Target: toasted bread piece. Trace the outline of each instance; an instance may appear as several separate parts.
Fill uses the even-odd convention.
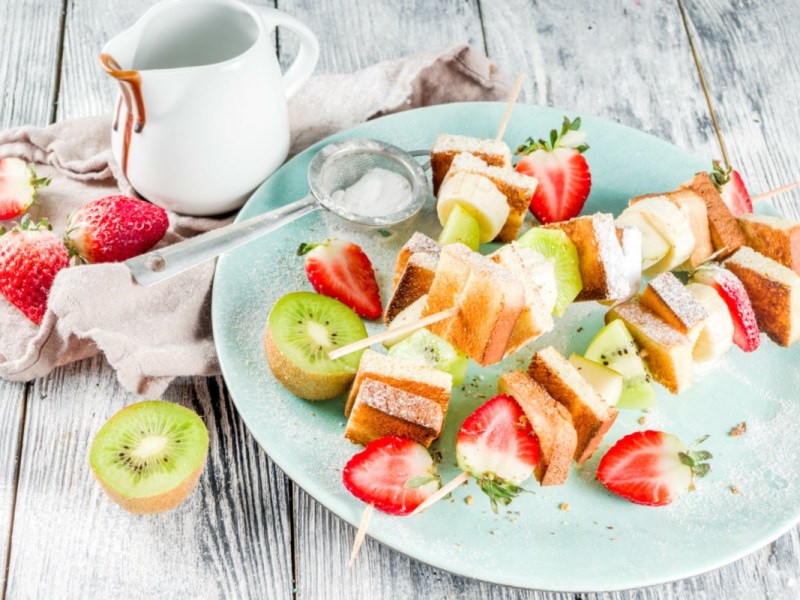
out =
[[[516,371],[501,375],[498,380],[498,393],[510,395],[520,404],[538,439],[541,451],[540,460],[533,474],[542,486],[561,485],[566,481],[577,445],[577,435],[569,412],[566,407],[555,400],[544,388],[525,373]]]
[[[579,465],[584,462],[596,451],[603,437],[613,424],[619,412],[613,407],[608,405],[567,359],[551,346],[535,353],[528,369],[529,375],[538,383],[543,386],[552,397],[566,407],[570,414],[577,434],[577,444],[574,456]]]
[[[739,217],[738,222],[746,238],[746,245],[752,248],[757,252],[774,260],[800,274],[800,224],[783,218],[764,215],[746,214]]]
[[[385,323],[390,324],[398,314],[428,292],[433,281],[437,265],[439,260],[437,255],[419,252],[411,255],[406,264],[402,274],[395,286],[390,300],[385,309],[383,319]]]
[[[505,224],[496,239],[503,242],[510,242],[517,238],[532,197],[539,182],[534,178],[515,171],[505,166],[492,166],[476,155],[464,152],[454,156],[446,178],[458,172],[466,172],[478,174],[489,178],[505,197],[509,207],[509,215]]]
[[[676,191],[663,194],[648,194],[630,199],[630,205],[648,198],[662,196],[683,210],[689,220],[695,241],[694,248],[689,258],[676,269],[680,271],[691,271],[707,260],[714,250],[711,239],[706,203],[694,190],[687,188],[680,188]]]
[[[488,258],[472,251],[462,244],[449,244],[442,249],[436,274],[428,295],[428,301],[423,313],[423,317],[454,307],[459,309],[455,316],[430,325],[430,331],[446,340],[457,349],[483,366],[498,363],[503,357],[517,320],[525,306],[524,288],[517,277]]]
[[[431,151],[431,161],[433,192],[436,196],[440,186],[448,171],[455,156],[461,153],[473,154],[489,165],[505,168],[510,168],[512,164],[512,156],[511,151],[505,142],[492,139],[486,139],[457,135],[442,134],[437,137]]]
[[[612,215],[603,213],[597,213],[593,215],[577,217],[568,221],[549,224],[543,227],[563,230],[576,247],[579,258],[579,266],[583,287],[575,301],[597,301],[622,299],[629,296],[630,284],[625,268],[624,257]]]
[[[397,257],[393,278],[393,288],[396,287],[398,282],[402,276],[408,261],[412,255],[419,253],[427,254],[438,258],[441,248],[437,242],[425,235],[416,231],[401,249]]]
[[[690,291],[686,289],[679,279],[670,272],[665,272],[650,280],[640,298],[640,304],[677,330],[686,335],[692,340],[696,340],[708,315],[705,309]]]
[[[552,313],[557,293],[552,263],[532,249],[512,243],[503,246],[494,253],[489,258],[518,277],[523,286],[525,301],[525,305],[515,325],[505,353],[511,354],[553,328],[554,324]]]
[[[725,250],[719,256],[723,258],[733,254],[738,248],[746,243],[745,237],[735,218],[725,203],[706,172],[697,174],[688,184],[682,187],[690,189],[697,193],[702,199],[706,205],[709,228],[712,244],[715,251]]]
[[[401,360],[367,349],[362,356],[356,376],[345,405],[345,415],[349,416],[363,381],[367,379],[372,379],[403,390],[408,393],[427,398],[437,403],[441,407],[443,419],[446,415],[452,386],[452,376],[448,373],[437,370],[430,367]]]
[[[751,301],[757,320],[759,328],[778,344],[784,346],[790,346],[800,338],[800,276],[789,268],[759,253],[745,245],[725,262],[725,267],[735,274],[742,282]]]
[[[621,319],[641,350],[643,359],[652,377],[674,394],[680,393],[691,385],[692,377],[692,359],[693,343],[689,338],[672,327],[635,301],[629,301],[612,308],[605,316],[606,324],[616,319]]]
[[[441,406],[428,398],[414,394],[371,378],[365,378],[360,385],[350,414],[344,436],[355,443],[366,445],[374,440],[391,435],[407,438],[427,447],[440,435],[443,423],[443,414]]]

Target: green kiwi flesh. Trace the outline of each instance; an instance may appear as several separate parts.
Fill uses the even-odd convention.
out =
[[[195,482],[205,462],[209,440],[207,427],[196,413],[180,405],[159,401],[147,401],[134,404],[120,411],[104,424],[94,439],[90,453],[90,465],[97,478],[115,500],[127,508],[124,500],[155,498],[177,492],[194,476]],[[158,510],[134,510],[134,512],[158,512]],[[178,502],[191,491],[192,484]]]
[[[336,360],[329,360],[328,353],[338,348],[367,337],[365,325],[355,312],[339,301],[323,295],[309,292],[294,292],[284,296],[275,303],[268,318],[268,328],[275,343],[283,355],[295,366],[304,372],[321,375],[354,374],[357,370],[363,351],[354,352]]]
[[[464,381],[469,361],[467,356],[457,351],[452,345],[425,329],[420,329],[408,338],[393,346],[389,351],[390,356],[403,360],[419,363],[451,374],[453,378],[452,387],[460,385]]]
[[[553,260],[557,291],[557,300],[553,312],[554,316],[563,316],[569,306],[581,291],[583,286],[579,268],[579,259],[576,247],[563,231],[556,229],[547,229],[535,226],[518,239],[519,244],[530,248],[540,253],[546,258]]]

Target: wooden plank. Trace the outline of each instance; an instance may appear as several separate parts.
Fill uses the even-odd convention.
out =
[[[34,386],[29,405],[8,581],[8,597],[47,597],[56,589],[61,597],[253,597],[284,598],[291,594],[293,576],[291,554],[291,497],[287,479],[268,459],[247,432],[219,378],[176,381],[165,394],[165,399],[188,405],[202,415],[212,435],[209,460],[198,487],[189,500],[167,516],[137,517],[124,512],[106,498],[89,471],[87,457],[93,436],[108,416],[139,399],[121,390],[110,367],[100,358],[63,368]],[[95,0],[69,4],[58,118],[65,119],[111,111],[117,89],[98,69],[97,54],[105,39],[133,23],[152,2],[125,2],[109,10],[105,2]]]
[[[100,357],[63,368],[50,377],[36,382],[29,400],[8,579],[8,598],[50,597],[55,589],[59,597],[138,598],[169,597],[213,598],[226,597],[286,598],[292,590],[291,543],[291,494],[286,479],[276,471],[244,427],[220,378],[184,380],[170,387],[163,399],[187,406],[199,414],[210,430],[209,460],[197,488],[186,502],[169,514],[146,516],[131,515],[111,502],[94,479],[87,462],[92,439],[104,422],[121,408],[141,399],[120,389],[113,371]]]
[[[3,6],[0,22],[0,113],[0,129],[28,124],[43,125],[49,123],[55,93],[57,64],[60,44],[61,3],[50,0],[34,0],[26,2],[14,2]],[[9,557],[9,544],[14,510],[20,429],[23,422],[26,384],[0,380],[0,597],[5,589],[6,577],[5,566]]]
[[[526,0],[494,0],[481,5],[489,54],[502,67],[510,71],[526,73],[522,101],[561,107],[602,116],[652,134],[701,155],[717,156],[719,152],[678,8],[674,2],[635,2],[628,0],[587,0],[568,8],[561,3],[533,2]]]
[[[24,2],[9,2],[3,4],[0,22],[0,98],[0,129],[27,124],[44,125],[50,122],[52,108],[55,98],[57,64],[59,55],[62,2],[51,0],[29,0]]]

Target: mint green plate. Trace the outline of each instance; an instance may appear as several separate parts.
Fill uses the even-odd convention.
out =
[[[747,356],[735,347],[719,360],[698,370],[693,388],[677,397],[658,387],[659,405],[649,413],[623,411],[600,450],[582,468],[574,468],[565,486],[542,488],[531,478],[527,484],[529,491],[495,516],[487,499],[472,482],[419,516],[402,518],[375,513],[367,534],[400,552],[453,573],[496,583],[543,590],[600,591],[647,586],[698,574],[737,559],[775,539],[800,519],[800,446],[796,442],[799,427],[800,349],[781,349],[763,337],[761,349]],[[397,251],[416,228],[436,238],[439,230],[431,199],[417,221],[385,237],[374,231],[354,231],[328,214],[314,213],[275,233],[225,255],[218,263],[213,293],[213,328],[224,375],[240,414],[261,446],[288,476],[334,513],[357,527],[364,505],[344,490],[340,469],[359,448],[344,439],[343,400],[311,403],[291,395],[272,376],[264,358],[262,333],[271,305],[286,292],[311,289],[295,251],[300,242],[345,236],[361,245],[373,260],[385,302]],[[711,436],[704,446],[715,454],[710,475],[668,507],[647,509],[609,494],[595,478],[597,463],[608,447],[625,434],[647,427],[677,434],[687,443],[707,433]],[[609,121],[582,115],[591,150],[587,154],[593,178],[592,193],[583,212],[608,211],[618,214],[632,195],[671,189],[711,163],[655,138]],[[372,137],[409,149],[428,149],[439,132],[493,137],[505,107],[497,102],[437,106],[382,118],[329,138],[289,161],[254,193],[239,217],[250,217],[306,195],[306,171],[313,154],[326,143],[350,137]],[[603,321],[604,308],[595,303],[574,304],[552,332],[495,368],[481,369],[473,364],[464,387],[454,391],[445,429],[439,444],[444,458],[439,470],[445,482],[455,476],[453,444],[459,424],[479,404],[496,393],[496,377],[501,372],[525,367],[533,350],[551,344],[564,353],[582,352]],[[564,111],[535,106],[516,106],[505,137],[512,149],[532,133],[541,135],[560,124]],[[747,423],[746,435],[731,438],[729,431],[742,421]]]

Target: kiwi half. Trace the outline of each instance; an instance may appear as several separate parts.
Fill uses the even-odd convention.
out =
[[[284,296],[275,303],[269,315],[264,340],[268,363],[275,377],[288,389],[299,397],[310,400],[325,400],[334,398],[345,392],[355,376],[363,351],[357,351],[336,360],[327,357],[330,351],[366,337],[367,333],[363,322],[353,310],[337,300],[326,296],[309,292],[294,292]]]
[[[159,401],[147,401],[134,404],[120,411],[105,423],[94,439],[90,453],[90,465],[96,477],[111,498],[128,511],[139,514],[158,513],[173,509],[188,496],[196,484],[205,464],[208,447],[208,431],[199,416],[191,410],[176,404]]]

